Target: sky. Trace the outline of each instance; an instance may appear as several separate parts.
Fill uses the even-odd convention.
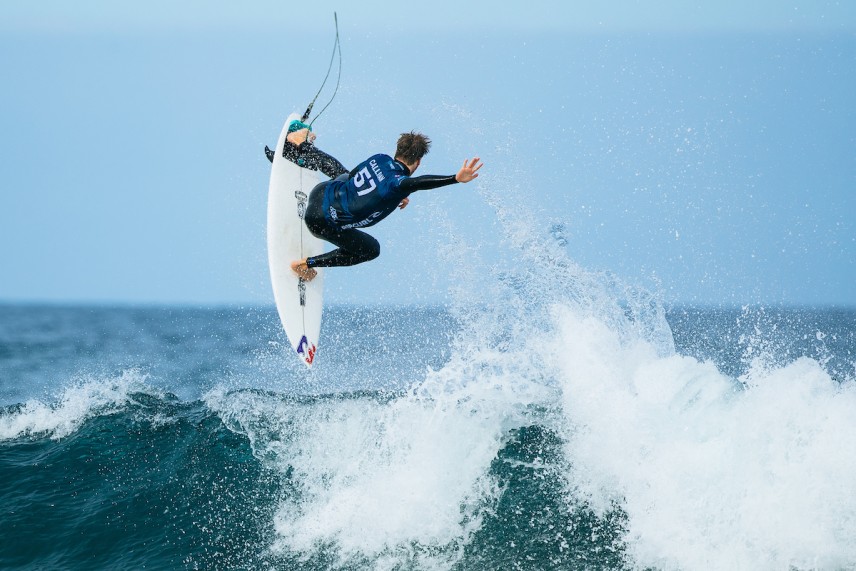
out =
[[[269,169],[261,148],[273,144],[288,113],[304,109],[324,79],[333,43],[333,11],[339,15],[343,78],[335,100],[315,125],[319,146],[351,167],[374,152],[390,152],[399,133],[415,129],[430,135],[435,143],[422,171],[451,175],[466,157],[480,155],[486,164],[478,182],[414,195],[410,206],[371,230],[383,245],[381,258],[359,267],[328,272],[325,286],[329,303],[442,303],[449,297],[448,248],[470,247],[478,258],[477,272],[509,257],[505,211],[526,212],[533,236],[560,230],[569,257],[590,270],[612,272],[628,283],[657,288],[667,304],[722,305],[768,304],[856,306],[856,105],[856,2],[813,1],[515,2],[498,11],[494,2],[314,2],[307,6],[283,2],[48,2],[0,5],[0,71],[5,79],[0,95],[0,302],[162,304],[272,304],[264,233]]]

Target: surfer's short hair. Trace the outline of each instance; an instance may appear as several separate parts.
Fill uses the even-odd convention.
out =
[[[413,131],[401,134],[397,143],[396,154],[396,158],[401,159],[407,163],[412,164],[420,160],[429,152],[431,142],[429,138],[422,134]]]

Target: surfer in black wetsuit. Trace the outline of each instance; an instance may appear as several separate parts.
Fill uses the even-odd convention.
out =
[[[402,134],[397,143],[395,158],[382,154],[372,156],[348,173],[344,168],[334,176],[341,164],[327,155],[333,162],[317,157],[318,165],[324,164],[333,180],[320,183],[309,194],[304,220],[312,234],[334,244],[337,248],[327,253],[291,262],[291,267],[297,275],[306,280],[316,277],[316,267],[350,266],[372,260],[380,254],[380,246],[377,240],[359,229],[375,225],[395,210],[405,208],[409,202],[409,195],[416,191],[436,188],[457,183],[467,183],[478,177],[478,171],[482,165],[478,157],[466,161],[456,174],[447,176],[425,175],[418,177],[412,176],[429,150],[431,141],[422,134],[412,132]],[[310,142],[308,134],[305,144]]]

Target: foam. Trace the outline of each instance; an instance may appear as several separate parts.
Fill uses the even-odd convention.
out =
[[[511,384],[523,374],[559,389],[562,418],[551,427],[564,436],[569,504],[586,503],[601,516],[618,506],[627,516],[623,548],[636,568],[679,569],[837,569],[856,563],[856,497],[851,486],[856,464],[856,385],[836,382],[820,361],[804,358],[783,362],[766,336],[775,332],[756,329],[746,361],[750,366],[741,379],[729,378],[712,363],[677,354],[658,298],[638,288],[627,287],[612,275],[584,270],[567,257],[563,232],[553,243],[540,234],[532,209],[513,204],[516,195],[496,184],[479,192],[496,207],[509,246],[516,250],[509,269],[500,270],[500,285],[473,284],[473,291],[488,291],[497,304],[469,320],[481,334],[472,353],[483,356],[499,344],[504,355],[496,376]],[[500,344],[491,339],[509,333],[510,340]],[[462,382],[480,382],[477,375]]]
[[[126,371],[116,378],[83,380],[72,386],[66,387],[54,402],[45,402],[34,398],[0,416],[0,440],[8,440],[31,436],[42,436],[54,439],[61,439],[75,432],[86,420],[98,414],[107,414],[121,410],[129,401],[132,393],[144,390],[150,390],[145,383],[146,376],[135,369]]]
[[[420,566],[446,566],[459,555],[458,547],[478,528],[482,515],[498,497],[497,483],[489,476],[490,466],[511,428],[526,424],[527,406],[496,386],[482,390],[446,384],[450,377],[433,372],[422,389],[388,399],[370,396],[322,399],[296,402],[273,395],[250,392],[224,394],[215,390],[205,400],[229,425],[247,434],[257,456],[298,484],[296,494],[281,503],[273,523],[279,538],[273,550],[311,554],[320,545],[334,545],[342,564],[368,557],[382,567],[382,561],[420,560]]]
[[[856,384],[836,382],[820,361],[804,358],[783,362],[769,336],[776,332],[756,329],[743,358],[750,367],[739,380],[723,375],[714,364],[676,354],[662,305],[653,294],[625,285],[609,274],[584,270],[567,257],[564,228],[554,234],[552,242],[540,233],[544,217],[522,202],[527,194],[510,189],[501,180],[520,180],[511,173],[497,172],[497,177],[478,191],[495,208],[508,244],[515,251],[503,282],[517,287],[500,287],[491,316],[475,317],[483,331],[513,331],[505,351],[524,344],[537,353],[525,359],[530,378],[539,378],[562,391],[559,405],[563,418],[552,427],[565,436],[569,503],[586,503],[602,515],[618,506],[628,515],[624,549],[637,568],[678,569],[836,569],[856,564],[856,497],[852,484],[856,468]],[[489,348],[487,333],[477,354]],[[506,369],[511,383],[520,370]],[[473,291],[486,291],[486,286],[476,283]]]
[[[603,513],[616,503],[628,514],[626,541],[629,554],[640,568],[677,569],[838,569],[856,562],[856,496],[851,485],[856,469],[856,384],[837,384],[817,361],[805,358],[775,368],[767,364],[738,380],[726,378],[712,364],[677,355],[661,359],[645,341],[624,346],[612,331],[592,317],[581,317],[569,308],[559,308],[554,315],[557,332],[552,361],[563,378],[563,406],[568,425],[566,453],[573,466],[574,495]]]

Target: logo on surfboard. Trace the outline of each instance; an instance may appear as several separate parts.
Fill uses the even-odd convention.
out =
[[[299,302],[300,306],[305,308],[306,300],[306,283],[303,278],[299,278],[298,284]]]
[[[307,364],[311,365],[314,359],[316,351],[316,346],[310,343],[305,335],[303,335],[297,347],[297,353],[302,356],[302,357]]]
[[[307,200],[307,196],[303,191],[297,190],[294,194],[297,201],[297,212],[300,219],[304,219],[306,207]]]

